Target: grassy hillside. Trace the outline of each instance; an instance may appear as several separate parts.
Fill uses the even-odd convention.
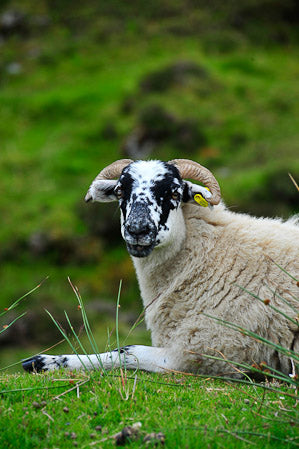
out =
[[[1,278],[0,307],[4,308],[47,276],[47,282],[24,302],[23,309],[29,313],[2,336],[2,345],[38,342],[41,346],[53,343],[59,337],[43,310],[47,308],[63,322],[63,309],[67,308],[76,323],[76,302],[67,281],[67,275],[77,284],[93,319],[99,323],[99,335],[106,334],[101,325],[113,317],[113,310],[107,313],[107,304],[115,300],[120,279],[123,279],[122,303],[133,315],[126,321],[128,329],[142,308],[132,265],[121,242],[116,205],[85,205],[83,199],[89,184],[103,166],[120,157],[169,159],[175,157],[192,158],[209,167],[219,180],[225,201],[231,208],[261,215],[288,215],[298,211],[297,193],[288,176],[289,171],[299,180],[298,142],[298,35],[291,1],[275,8],[274,2],[250,2],[238,6],[229,1],[225,8],[215,1],[210,7],[188,3],[161,1],[159,7],[150,1],[143,9],[134,2],[75,2],[71,12],[67,2],[5,1],[1,7],[0,113],[1,165],[0,190],[0,274]],[[14,27],[9,28],[3,17],[10,11],[17,11],[19,15]]]

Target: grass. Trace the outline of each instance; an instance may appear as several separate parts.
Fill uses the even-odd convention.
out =
[[[124,378],[119,371],[104,375],[96,372],[91,375],[63,372],[31,376],[18,374],[11,376],[1,375],[1,422],[0,445],[10,448],[18,446],[23,448],[42,447],[99,447],[107,448],[114,445],[113,436],[125,426],[138,422],[142,423],[141,431],[137,440],[128,445],[133,448],[144,447],[143,439],[146,434],[153,432],[162,432],[165,436],[165,448],[195,447],[228,448],[239,447],[288,448],[297,447],[299,442],[297,429],[299,418],[295,408],[297,400],[282,394],[245,385],[238,385],[210,379],[204,379],[176,374],[157,375],[139,372],[133,376],[128,373]],[[281,390],[289,391],[287,387],[281,385]]]
[[[232,379],[199,375],[189,375],[177,372],[168,372],[164,374],[143,373],[139,371],[129,372],[124,365],[120,370],[71,372],[63,370],[36,375],[20,374],[8,375],[5,371],[0,374],[1,385],[0,396],[0,423],[2,430],[0,434],[0,445],[10,448],[17,444],[23,448],[42,447],[110,447],[118,444],[120,432],[124,441],[120,443],[133,448],[143,447],[147,439],[150,446],[164,445],[170,448],[194,447],[229,448],[237,447],[294,448],[299,446],[298,385],[296,370],[298,366],[298,355],[276,344],[275,349],[293,358],[293,374],[289,376],[265,365],[261,366],[240,364],[226,360],[231,365],[233,370],[258,374],[263,377],[263,382],[256,383],[246,374],[244,378]],[[62,329],[56,319],[50,315],[53,322],[57,326],[73,352],[87,354],[98,350],[79,291],[69,280],[78,302],[87,336],[85,341],[76,333],[66,313],[67,321],[71,332]],[[268,340],[226,321],[217,319],[222,326],[234,326],[237,331],[244,333],[268,345],[273,346]],[[116,306],[115,336],[117,348],[124,343],[120,338],[119,325],[120,285]],[[123,437],[131,431],[127,427],[138,427],[138,431],[129,438]],[[106,350],[114,349],[110,333]],[[221,353],[221,357],[207,356],[219,360],[224,359]],[[262,300],[257,296],[248,292],[257,300]],[[18,306],[19,299],[12,306]],[[86,350],[88,344],[92,351]]]

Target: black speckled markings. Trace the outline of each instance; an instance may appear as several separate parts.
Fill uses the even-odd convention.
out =
[[[118,350],[118,349],[119,348],[114,349],[113,352],[118,352],[119,350],[120,355],[121,354],[128,352],[130,348],[134,347],[134,345],[130,345],[122,347]]]
[[[42,356],[35,356],[22,362],[23,369],[29,372],[35,372],[46,371],[45,364],[43,360],[45,358]]]
[[[165,225],[168,219],[169,214],[170,210],[177,208],[179,204],[179,201],[172,201],[171,196],[174,183],[174,179],[178,182],[175,184],[179,187],[182,183],[182,180],[178,171],[176,167],[167,164],[168,172],[164,175],[162,180],[156,181],[151,189],[154,196],[157,204],[161,207],[162,212],[160,218],[159,225],[159,229],[165,228]]]
[[[178,170],[175,166],[167,163],[162,163],[166,172],[159,179],[155,180],[152,186],[150,187],[151,193],[157,204],[161,209],[161,215],[159,223],[159,229],[165,228],[165,224],[167,221],[170,211],[178,207],[180,201],[175,201],[171,200],[171,194],[175,185],[182,194],[182,179]],[[127,205],[129,201],[135,202],[139,199],[145,201],[149,207],[155,207],[153,203],[146,193],[146,187],[144,187],[143,192],[139,192],[138,199],[134,191],[134,178],[130,172],[130,165],[124,169],[124,170],[119,180],[119,185],[121,185],[123,192],[123,197],[120,206],[124,217],[127,218]],[[184,199],[181,194],[179,200]]]
[[[68,357],[66,356],[53,356],[51,362],[49,363],[45,363],[46,357],[39,355],[23,361],[22,365],[24,369],[25,370],[29,372],[35,372],[48,371],[50,365],[54,365],[57,369],[61,368],[69,366],[68,365]]]
[[[126,217],[126,210],[127,204],[130,199],[132,191],[133,185],[133,179],[130,173],[128,173],[128,168],[125,168],[119,180],[119,184],[121,185],[123,192],[124,195],[120,205],[124,217]]]

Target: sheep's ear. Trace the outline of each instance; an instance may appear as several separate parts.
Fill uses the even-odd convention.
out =
[[[116,196],[114,192],[117,182],[116,180],[94,180],[91,185],[85,197],[86,202],[92,201],[103,202],[109,202],[117,200]]]
[[[209,202],[209,200],[212,196],[208,188],[192,183],[189,181],[185,181],[185,183],[183,199],[184,202],[192,202],[200,206],[205,207],[209,206],[210,208],[213,207]]]

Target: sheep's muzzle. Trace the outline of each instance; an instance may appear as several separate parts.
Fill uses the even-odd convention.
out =
[[[156,245],[157,229],[153,221],[150,216],[147,206],[141,203],[135,203],[132,208],[127,218],[123,224],[123,236],[127,246],[128,252],[135,257],[145,257],[149,255]]]

